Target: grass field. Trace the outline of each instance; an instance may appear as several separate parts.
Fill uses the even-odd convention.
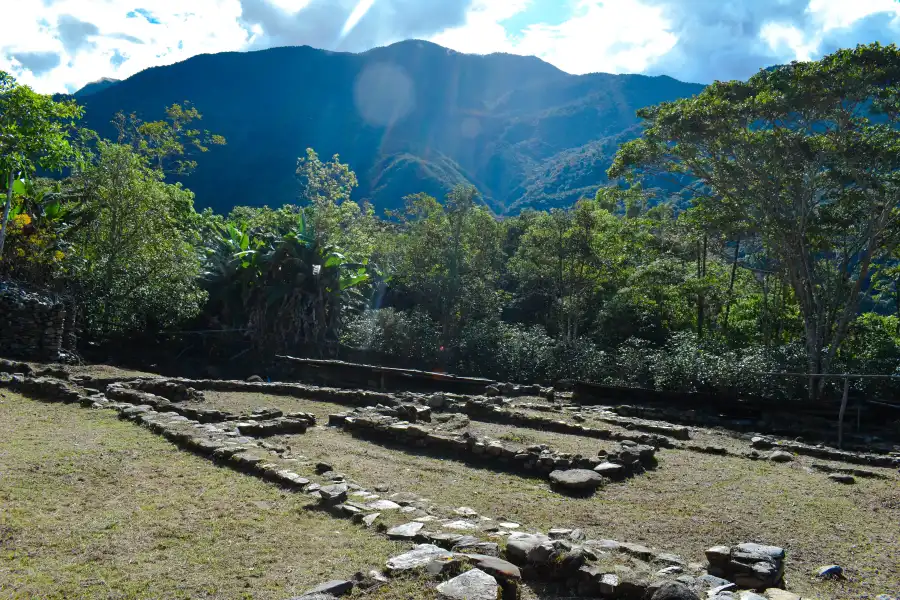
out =
[[[390,555],[406,548],[350,524],[302,508],[310,499],[224,468],[180,450],[145,429],[117,419],[115,412],[41,403],[4,391],[0,400],[0,598],[88,598],[135,599],[158,598],[285,599],[329,579],[347,578],[357,571],[379,568]],[[399,583],[370,598],[423,598],[420,582]]]
[[[0,418],[0,598],[287,598],[327,579],[350,577],[355,571],[376,568],[402,547],[359,527],[304,509],[309,500],[181,451],[144,429],[118,420],[112,412],[40,403],[3,391]],[[854,486],[843,486],[807,469],[812,459],[801,457],[787,465],[674,450],[661,450],[658,469],[625,482],[608,485],[591,498],[568,498],[551,490],[545,479],[524,477],[470,466],[463,463],[357,439],[337,429],[318,426],[301,435],[271,438],[306,459],[298,471],[310,475],[315,461],[324,460],[365,487],[387,484],[391,491],[413,492],[448,510],[466,505],[491,518],[519,522],[527,530],[579,526],[591,537],[644,543],[701,563],[705,547],[753,540],[783,546],[788,550],[787,588],[811,598],[840,600],[900,592],[900,479],[891,470],[880,470],[885,479],[859,479]],[[323,424],[328,413],[347,409],[333,404],[258,394],[207,392],[209,405],[239,412],[265,406],[314,412]],[[472,421],[472,429],[516,444],[547,443],[555,447],[592,450],[606,442]],[[369,598],[429,598],[430,587],[415,580],[396,582]],[[819,565],[842,564],[849,579],[838,583],[821,583],[811,575]],[[698,441],[739,447],[743,442],[712,432],[701,432]],[[524,598],[538,598],[528,589]]]

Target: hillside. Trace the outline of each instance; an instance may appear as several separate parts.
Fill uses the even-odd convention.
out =
[[[161,118],[164,106],[189,99],[204,115],[203,127],[227,137],[228,145],[204,156],[196,172],[184,183],[197,193],[197,205],[224,211],[237,204],[280,204],[296,200],[295,162],[308,146],[325,156],[336,153],[355,170],[361,182],[356,197],[371,199],[379,210],[400,207],[403,195],[425,191],[440,197],[455,183],[468,181],[476,185],[496,213],[514,213],[526,208],[568,205],[601,184],[616,144],[637,134],[637,108],[697,93],[703,87],[664,77],[596,74],[573,77],[536,58],[499,54],[483,56],[461,54],[427,42],[408,41],[358,54],[328,52],[307,47],[286,47],[254,52],[202,55],[174,65],[149,69],[108,87],[98,86],[77,98],[86,106],[86,124],[109,136],[109,120],[116,111],[136,112],[145,119]]]

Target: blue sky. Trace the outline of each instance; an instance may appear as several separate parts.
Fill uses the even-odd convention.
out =
[[[197,54],[303,44],[335,50],[360,51],[409,38],[427,39],[462,52],[506,52],[537,56],[572,74],[599,72],[664,74],[690,81],[705,83],[717,79],[746,78],[762,67],[794,60],[812,60],[837,48],[875,41],[886,43],[900,41],[900,0],[0,0],[0,9],[16,24],[0,37],[0,67],[41,92],[73,91],[101,77],[125,78],[148,67],[181,61]]]

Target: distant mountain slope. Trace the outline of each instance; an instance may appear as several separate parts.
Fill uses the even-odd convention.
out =
[[[82,98],[98,92],[113,86],[122,80],[103,77],[98,80],[89,83],[84,86],[73,94],[75,98],[83,99]]]
[[[473,182],[497,213],[518,212],[526,207],[567,206],[602,183],[617,142],[638,135],[636,110],[642,106],[697,94],[703,87],[664,77],[597,74],[573,77],[536,58],[501,54],[483,56],[461,54],[427,42],[408,41],[358,54],[328,52],[307,47],[286,47],[254,52],[202,55],[174,65],[149,69],[108,87],[77,96],[85,104],[87,125],[111,135],[108,122],[116,111],[136,112],[147,120],[161,117],[164,107],[188,99],[204,114],[203,127],[225,136],[229,144],[201,157],[198,169],[184,183],[197,193],[197,204],[225,211],[238,204],[278,205],[296,200],[295,159],[311,146],[324,158],[336,153],[355,170],[361,182],[357,197],[371,199],[379,210],[401,207],[403,195],[424,191],[440,197],[457,182]]]

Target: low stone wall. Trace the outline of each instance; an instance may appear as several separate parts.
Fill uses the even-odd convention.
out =
[[[48,296],[28,291],[12,283],[2,282],[0,286],[0,313],[4,317],[3,325],[0,329],[0,353],[11,357],[38,360],[57,361],[61,350],[70,348],[74,342],[74,331],[71,336],[65,336],[68,313],[63,302]]]
[[[656,466],[655,447],[626,440],[612,453],[603,452],[595,458],[554,451],[545,445],[525,448],[517,448],[498,441],[473,436],[467,432],[460,435],[448,435],[437,432],[422,424],[404,421],[375,409],[357,409],[357,411],[330,415],[328,425],[340,427],[360,437],[431,450],[442,456],[452,456],[466,462],[489,466],[499,471],[536,473],[549,477],[557,487],[572,490],[592,490],[602,484],[601,478],[620,479],[636,475]],[[571,482],[561,474],[573,470],[584,471],[580,482]]]

